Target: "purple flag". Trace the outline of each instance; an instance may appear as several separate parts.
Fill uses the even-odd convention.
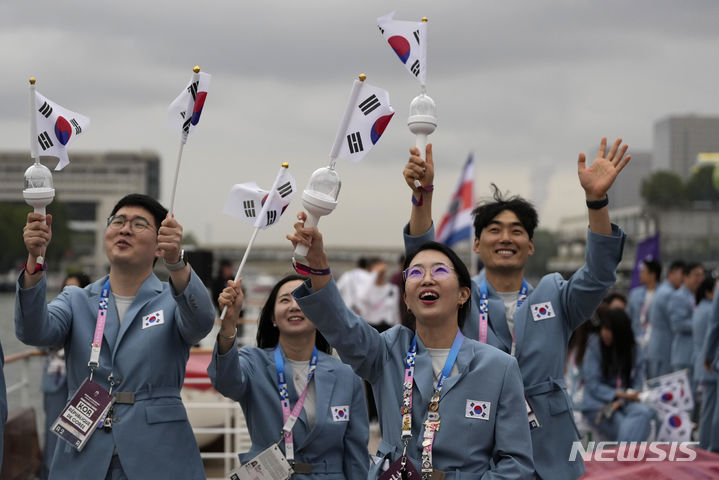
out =
[[[632,274],[630,289],[640,285],[639,274],[639,270],[641,265],[644,260],[648,260],[659,261],[659,234],[647,237],[642,241],[637,244],[637,247],[635,259],[635,263]]]

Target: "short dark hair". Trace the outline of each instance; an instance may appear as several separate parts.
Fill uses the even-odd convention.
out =
[[[458,279],[459,287],[468,287],[471,292],[472,284],[471,276],[465,265],[456,253],[450,247],[437,242],[431,241],[422,244],[406,256],[402,269],[403,271],[410,267],[413,258],[422,251],[429,250],[433,250],[438,251],[446,255],[450,260]],[[462,328],[470,312],[471,306],[471,294],[465,303],[459,308],[457,321],[460,329]],[[401,289],[401,296],[404,296],[406,280],[402,274]],[[415,320],[413,314],[409,312],[411,319]]]
[[[296,274],[289,274],[278,281],[272,289],[261,311],[258,323],[256,338],[257,345],[261,348],[273,348],[279,343],[279,330],[273,325],[274,321],[274,310],[279,290],[286,283],[296,280],[305,281],[307,278]],[[329,343],[317,329],[315,340],[315,345],[319,351],[330,354],[332,349]]]
[[[686,266],[685,262],[681,260],[675,260],[671,262],[671,263],[668,270],[668,274],[678,269],[681,269],[683,273]]]
[[[695,295],[696,304],[698,305],[701,301],[705,299],[706,294],[713,291],[716,280],[711,275],[707,275],[697,288]]]
[[[118,201],[111,212],[110,216],[115,215],[118,210],[123,207],[128,206],[140,207],[148,211],[152,216],[155,222],[155,226],[156,230],[159,230],[161,224],[168,214],[168,210],[161,205],[158,201],[147,195],[134,193],[127,195]]]
[[[685,275],[689,275],[693,270],[697,268],[702,268],[703,270],[703,265],[700,263],[694,262],[690,262],[686,264],[685,263],[684,269],[683,271]]]
[[[615,300],[619,300],[625,304],[626,306],[627,304],[627,298],[624,294],[614,291],[616,292],[611,292],[605,296],[601,303],[603,303],[607,305],[609,305]]]
[[[479,238],[483,229],[487,227],[496,216],[507,209],[516,215],[523,227],[527,232],[530,239],[532,239],[534,231],[538,224],[538,214],[532,203],[518,196],[505,197],[496,185],[492,182],[491,186],[493,190],[492,200],[481,203],[471,212],[474,217],[475,238]]]
[[[654,260],[643,260],[643,263],[646,269],[650,273],[652,273],[658,282],[661,277],[662,267],[660,263]]]
[[[85,273],[81,271],[73,272],[68,273],[64,280],[62,284],[63,286],[67,284],[68,280],[72,279],[76,279],[78,283],[80,288],[84,288],[91,283],[90,277]]]

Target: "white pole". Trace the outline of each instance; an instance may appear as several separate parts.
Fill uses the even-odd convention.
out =
[[[260,229],[259,227],[255,227],[246,249],[240,265],[234,279],[235,284],[240,278],[241,273],[249,254],[251,248]],[[220,317],[221,320],[224,320],[227,311],[227,307],[224,307]]]
[[[179,174],[180,167],[184,145],[186,141],[181,141],[178,153],[175,173],[173,185],[171,194],[169,210],[170,214],[174,214],[174,203]],[[186,137],[183,138],[186,140]]]
[[[35,102],[36,96],[36,84],[35,86],[36,79],[32,76],[29,80],[30,86],[30,136],[30,146],[31,156],[35,161],[36,163],[39,162],[39,158],[37,126],[37,119],[35,110],[36,108]]]

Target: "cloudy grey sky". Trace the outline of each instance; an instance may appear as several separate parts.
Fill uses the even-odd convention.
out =
[[[542,226],[552,228],[562,216],[583,214],[583,196],[576,178],[577,152],[593,155],[600,138],[622,136],[633,150],[651,150],[653,122],[672,114],[719,114],[717,49],[719,45],[719,3],[714,1],[618,0],[486,1],[280,1],[244,2],[223,0],[94,2],[67,0],[62,2],[6,0],[0,4],[0,59],[4,75],[0,95],[0,149],[29,150],[27,80],[32,75],[38,78],[38,90],[54,101],[91,118],[91,128],[74,143],[69,153],[80,151],[148,149],[162,157],[163,202],[168,203],[179,141],[166,127],[166,107],[187,82],[196,63],[213,76],[201,123],[185,147],[176,204],[177,218],[204,243],[247,243],[252,228],[221,213],[231,184],[253,181],[268,189],[281,162],[287,161],[301,190],[313,170],[325,164],[354,77],[365,72],[370,83],[389,90],[396,114],[379,143],[360,164],[337,163],[343,184],[338,209],[319,223],[329,245],[400,246],[400,227],[409,215],[409,192],[400,174],[414,139],[406,125],[409,103],[420,89],[376,30],[376,18],[395,9],[399,20],[429,19],[429,59],[428,92],[437,103],[439,125],[433,136],[436,167],[435,219],[441,218],[468,153],[473,150],[477,164],[476,195],[488,195],[490,181],[509,191],[531,197],[540,208]],[[260,234],[258,243],[281,244],[301,203],[298,194],[280,224]],[[72,164],[57,175],[72,175]]]

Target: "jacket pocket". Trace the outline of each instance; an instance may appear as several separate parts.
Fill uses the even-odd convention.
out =
[[[147,406],[145,410],[147,423],[150,424],[178,421],[189,421],[183,404],[172,404],[170,405],[157,405]]]

